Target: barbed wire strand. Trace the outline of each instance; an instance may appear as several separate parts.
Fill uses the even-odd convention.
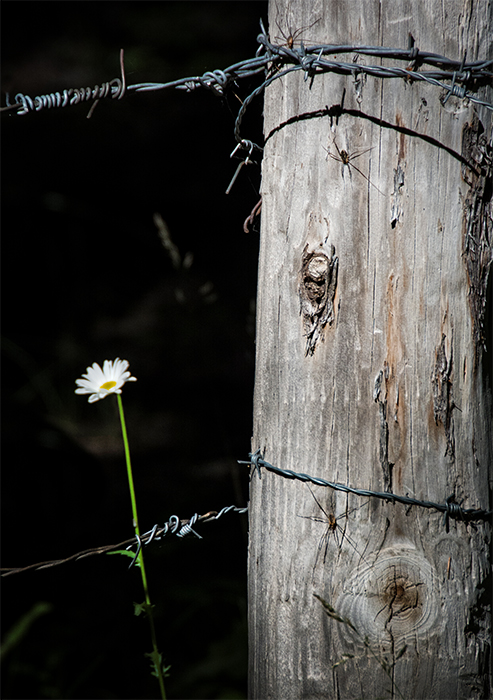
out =
[[[193,530],[193,525],[215,521],[225,514],[231,512],[244,513],[248,512],[248,507],[241,508],[232,505],[223,508],[219,511],[210,511],[202,515],[195,514],[189,519],[181,519],[174,514],[163,526],[156,525],[149,531],[139,536],[135,536],[117,544],[103,546],[84,550],[65,558],[41,562],[23,567],[9,567],[0,569],[2,577],[31,570],[39,570],[49,568],[91,556],[110,552],[124,547],[128,550],[137,545],[136,551],[129,568],[134,564],[140,552],[142,545],[161,540],[168,534],[174,534],[181,538],[191,534],[202,540],[202,536]]]
[[[120,50],[120,61],[121,77],[103,83],[92,88],[88,87],[65,89],[61,91],[32,97],[23,93],[16,94],[14,104],[10,104],[9,96],[6,92],[6,106],[1,108],[0,111],[17,109],[17,116],[21,116],[34,111],[38,112],[45,108],[60,108],[94,100],[87,118],[90,118],[95,108],[100,100],[109,96],[113,99],[121,100],[126,92],[126,82],[124,66],[124,49]]]
[[[299,480],[303,482],[308,482],[335,490],[366,497],[373,497],[393,503],[400,503],[410,506],[414,506],[437,510],[445,514],[443,521],[447,533],[449,529],[449,519],[461,520],[467,522],[477,520],[486,520],[491,518],[493,511],[480,509],[463,509],[461,505],[454,502],[454,495],[449,496],[444,504],[440,504],[429,501],[423,501],[406,496],[399,495],[389,492],[377,492],[366,489],[360,489],[337,483],[303,473],[298,473],[291,470],[282,469],[271,464],[263,459],[260,448],[249,456],[249,461],[238,460],[238,464],[245,464],[252,467],[252,471],[258,474],[259,479],[261,479],[261,467],[286,478]]]
[[[301,70],[305,73],[305,80],[327,72],[354,76],[365,74],[384,79],[393,78],[405,79],[409,83],[424,81],[445,91],[444,105],[451,95],[493,110],[493,104],[480,99],[468,89],[468,85],[474,83],[480,85],[491,82],[493,75],[493,60],[466,61],[466,54],[461,61],[421,50],[415,46],[405,49],[360,45],[317,44],[305,47],[302,42],[299,48],[280,45],[271,42],[261,19],[260,21],[261,33],[257,36],[258,48],[255,57],[238,62],[223,70],[206,71],[202,76],[192,76],[162,83],[144,82],[126,86],[123,65],[123,48],[120,54],[121,77],[91,88],[76,88],[34,97],[19,93],[15,96],[15,104],[10,104],[7,96],[7,105],[0,110],[16,109],[19,116],[46,108],[63,107],[92,99],[98,100],[110,96],[114,99],[121,99],[126,92],[146,92],[174,88],[190,92],[198,88],[208,89],[222,98],[228,85],[238,80],[252,77],[265,72],[271,73],[243,102],[235,123],[235,137],[238,144],[243,140],[239,132],[240,123],[249,104],[272,82],[291,72]],[[368,65],[346,61],[330,60],[327,55],[352,54],[358,56],[368,56],[396,61],[405,61],[409,64],[404,68],[398,66]],[[428,71],[417,70],[416,67],[426,65],[436,69]],[[254,148],[262,149],[254,143]],[[449,85],[442,81],[450,81]]]
[[[437,54],[419,50],[414,44],[407,49],[357,45],[318,44],[305,47],[302,41],[299,48],[272,43],[260,18],[261,33],[257,36],[258,48],[255,57],[238,62],[223,70],[206,71],[202,76],[191,76],[163,83],[148,82],[126,85],[122,48],[120,54],[121,76],[94,88],[75,88],[38,96],[33,98],[23,93],[16,93],[14,105],[6,94],[6,105],[0,111],[16,109],[19,116],[46,108],[64,107],[77,104],[82,101],[95,100],[86,118],[90,118],[99,100],[109,96],[113,99],[122,99],[125,93],[132,91],[139,93],[174,88],[190,92],[198,88],[208,89],[218,96],[223,97],[228,86],[240,79],[250,78],[263,73],[265,80],[245,98],[235,120],[234,135],[237,145],[230,157],[238,157],[237,152],[245,150],[247,154],[238,166],[226,191],[229,194],[243,166],[256,163],[251,156],[254,151],[262,153],[262,147],[241,136],[240,129],[247,108],[272,82],[294,71],[303,71],[305,80],[311,79],[310,86],[317,75],[330,72],[342,75],[352,75],[355,81],[362,74],[384,79],[395,78],[405,79],[409,83],[423,81],[444,91],[441,101],[443,106],[453,96],[493,110],[493,104],[480,99],[467,88],[472,83],[476,88],[491,81],[493,74],[493,60],[466,62],[466,52],[460,62]],[[328,59],[329,55],[353,54],[353,59],[359,56],[368,56],[395,61],[405,61],[409,64],[404,68],[397,66],[372,65]],[[426,71],[416,69],[426,64],[436,70]]]

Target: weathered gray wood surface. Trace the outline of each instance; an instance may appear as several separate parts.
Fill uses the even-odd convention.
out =
[[[470,163],[479,158],[478,119],[490,140],[492,114],[451,98],[442,106],[440,90],[427,84],[327,74],[305,82],[301,71],[276,81],[266,91],[262,221],[258,290],[257,355],[252,449],[262,448],[266,460],[278,466],[371,490],[385,490],[442,503],[451,494],[466,507],[488,507],[492,452],[491,400],[484,353],[486,291],[484,281],[491,258],[491,194],[482,178],[461,164],[461,152]],[[352,541],[330,534],[326,561],[316,552],[327,525],[306,517],[325,518],[306,485],[265,472],[252,478],[249,561],[250,698],[404,698],[484,698],[491,691],[489,594],[484,592],[489,568],[490,525],[451,522],[448,534],[439,513],[338,494],[316,486],[312,491],[328,513],[339,515],[363,505],[337,521]],[[306,43],[365,44],[407,48],[410,32],[418,48],[455,58],[491,58],[492,13],[487,2],[315,1],[277,0],[270,5],[270,35],[284,42],[276,21],[286,36],[320,18],[302,37]],[[371,181],[329,156],[324,147],[337,156],[334,141],[342,152],[373,149],[352,161]],[[318,116],[297,121],[291,118],[340,104],[345,90],[344,109],[338,119]],[[359,631],[328,618],[314,592],[326,600]],[[378,64],[378,59],[359,56],[358,62]],[[393,684],[381,667],[387,661]]]

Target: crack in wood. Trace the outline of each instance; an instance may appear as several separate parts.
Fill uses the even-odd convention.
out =
[[[455,444],[454,429],[452,417],[452,412],[455,406],[453,398],[453,393],[451,377],[453,358],[453,352],[451,347],[449,360],[447,358],[445,345],[446,335],[442,334],[441,342],[436,351],[436,360],[432,378],[433,394],[433,405],[435,424],[441,423],[444,427],[446,440],[446,447],[445,456],[448,456],[452,462],[455,460]]]
[[[394,171],[394,189],[392,195],[392,203],[390,220],[391,228],[394,229],[399,221],[403,210],[402,197],[402,189],[404,185],[405,175],[399,162],[397,167]]]
[[[385,377],[382,369],[375,379],[373,395],[373,400],[378,404],[380,421],[379,452],[379,459],[383,474],[384,484],[384,491],[392,492],[393,484],[393,471],[394,463],[390,462],[388,458],[389,452],[388,448],[389,438],[389,430],[387,418],[387,406],[386,391],[382,401],[380,397],[383,379],[387,380],[389,369],[387,365],[385,367]]]
[[[486,350],[486,331],[485,324],[487,300],[488,279],[493,258],[493,237],[492,177],[493,150],[487,139],[483,125],[475,114],[471,123],[465,123],[462,135],[462,178],[470,187],[464,202],[462,227],[463,237],[463,256],[469,281],[469,302],[472,321],[473,338],[475,343],[475,359],[477,364],[480,349]],[[473,164],[475,167],[465,165],[463,161]]]
[[[409,572],[397,571],[396,566],[390,566],[393,570],[393,576],[390,576],[384,585],[383,590],[380,596],[384,604],[375,617],[375,619],[386,610],[388,611],[384,626],[393,639],[392,630],[389,626],[393,619],[401,617],[402,622],[406,620],[411,621],[415,624],[417,619],[421,616],[423,604],[420,588],[424,585],[423,582],[415,582],[409,579]]]

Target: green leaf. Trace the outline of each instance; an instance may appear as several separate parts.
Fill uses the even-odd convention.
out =
[[[153,650],[155,651],[148,653],[144,654],[151,659],[151,667],[153,668],[152,675],[158,678],[159,677],[159,673],[158,669],[161,668],[163,677],[169,676],[170,665],[166,666],[163,665],[162,656],[157,650]]]
[[[137,603],[133,602],[134,608],[134,614],[135,616],[139,616],[143,613],[144,615],[148,615],[150,610],[154,607],[153,605],[149,605],[145,602],[141,603]]]
[[[135,557],[135,552],[134,552],[127,550],[115,550],[113,551],[107,552],[108,555],[112,555],[117,554],[132,558],[133,560]],[[135,563],[136,567],[140,568],[140,557]]]
[[[20,644],[38,618],[53,611],[53,604],[44,601],[37,603],[25,614],[15,622],[11,629],[5,632],[3,643],[0,652],[0,659],[3,659],[6,655]]]

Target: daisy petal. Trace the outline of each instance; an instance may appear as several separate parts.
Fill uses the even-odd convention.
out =
[[[75,383],[78,387],[75,391],[76,394],[90,394],[88,402],[93,403],[113,393],[121,394],[121,387],[128,381],[136,381],[136,377],[131,376],[130,372],[126,371],[129,366],[128,361],[117,358],[113,361],[105,360],[102,369],[99,364],[95,363],[90,367],[86,367],[86,374],[82,374],[83,379],[77,379]]]

